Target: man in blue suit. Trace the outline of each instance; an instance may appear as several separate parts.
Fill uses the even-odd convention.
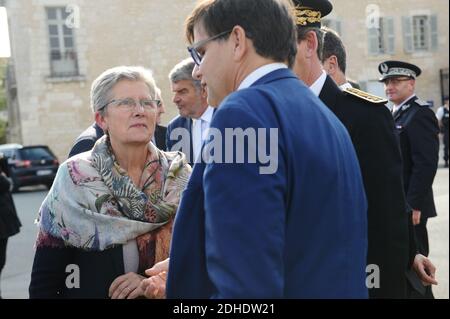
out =
[[[169,74],[169,78],[171,82],[171,88],[174,95],[173,100],[179,111],[179,115],[170,122],[167,129],[166,138],[167,151],[182,151],[185,155],[191,167],[199,155],[201,147],[210,124],[214,110],[207,103],[205,88],[201,86],[200,81],[192,77],[192,73],[195,64],[193,60],[190,58],[182,61],[175,66]]]
[[[172,241],[166,292],[168,298],[368,298],[365,280],[367,234],[366,225],[367,206],[360,172],[354,149],[348,134],[342,124],[297,78],[286,66],[292,65],[296,52],[295,26],[288,7],[278,0],[216,0],[199,3],[188,19],[187,30],[191,53],[197,65],[193,74],[207,87],[209,105],[219,105],[210,127],[211,140],[204,145],[203,156],[204,162],[196,164],[176,216]],[[239,130],[247,133],[244,138],[237,138]],[[235,131],[235,136],[229,140],[230,129]]]

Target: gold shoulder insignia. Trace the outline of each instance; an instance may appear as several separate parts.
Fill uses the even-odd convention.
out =
[[[368,101],[372,103],[379,104],[386,104],[388,101],[385,99],[368,93],[354,88],[346,88],[343,92],[350,94],[364,100]]]

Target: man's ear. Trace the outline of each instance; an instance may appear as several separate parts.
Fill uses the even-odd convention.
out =
[[[104,132],[105,132],[109,129],[108,128],[107,122],[104,116],[99,113],[101,112],[95,112],[95,121],[97,125],[101,127]]]
[[[327,74],[331,75],[331,76],[336,74],[338,72],[339,68],[337,57],[334,55],[332,55],[326,59],[323,64],[324,68],[327,73]]]
[[[313,31],[308,31],[305,38],[306,42],[307,53],[307,57],[310,58],[316,54],[317,54],[318,45],[318,41],[316,33]]]
[[[416,80],[414,79],[410,79],[412,80],[408,81],[410,89],[410,90],[415,91]]]
[[[246,33],[244,29],[240,26],[235,26],[232,31],[230,37],[232,39],[234,54],[234,60],[237,62],[242,60],[245,56],[249,48],[249,42],[248,44],[249,39],[246,37]]]

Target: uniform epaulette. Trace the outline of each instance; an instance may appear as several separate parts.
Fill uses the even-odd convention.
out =
[[[418,99],[414,102],[423,107],[429,107],[430,105],[428,102]]]
[[[377,104],[386,104],[388,101],[385,99],[368,93],[354,88],[346,88],[343,92],[347,93],[369,102]]]

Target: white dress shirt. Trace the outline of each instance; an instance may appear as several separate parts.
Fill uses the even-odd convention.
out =
[[[139,264],[139,253],[136,239],[134,239],[127,242],[127,243],[122,246],[123,253],[124,271],[126,273],[133,272],[137,273],[138,272]]]
[[[276,70],[281,69],[286,69],[287,67],[285,64],[281,63],[272,63],[263,66],[255,70],[246,77],[241,83],[238,89],[239,90],[247,88],[266,75]]]
[[[199,157],[200,153],[201,147],[208,135],[208,131],[214,111],[213,107],[208,106],[207,108],[200,118],[196,119],[193,119],[192,132],[192,138],[194,157],[195,161],[197,161]]]
[[[326,81],[327,75],[325,71],[322,71],[322,75],[309,87],[312,92],[318,97],[320,94]]]

